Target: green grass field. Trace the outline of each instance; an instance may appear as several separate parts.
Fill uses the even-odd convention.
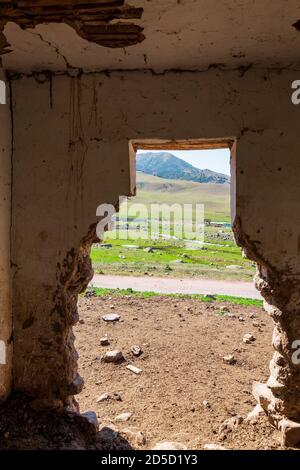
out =
[[[176,277],[195,277],[213,279],[251,280],[255,271],[254,263],[242,257],[240,248],[236,246],[230,228],[221,228],[205,226],[204,233],[205,244],[201,245],[185,243],[181,240],[158,238],[154,240],[141,232],[143,237],[124,239],[115,238],[114,232],[106,232],[104,242],[112,247],[93,246],[91,255],[95,273],[108,274],[169,276]],[[137,216],[146,221],[145,227],[151,218],[150,204],[204,204],[204,217],[215,222],[230,222],[230,186],[226,184],[206,184],[175,180],[168,180],[137,172],[137,195],[128,202],[128,214],[133,217],[136,204],[144,204],[146,208],[145,214]],[[176,229],[179,221],[175,213],[171,228],[171,236]],[[122,205],[118,216],[121,224],[126,214]],[[194,211],[190,211],[189,218],[194,219]],[[145,249],[149,247],[153,249],[149,252]]]
[[[161,294],[154,292],[149,291],[147,292],[143,292],[135,291],[131,288],[125,289],[112,289],[92,287],[82,294],[83,296],[88,295],[92,295],[96,297],[106,297],[113,296],[111,297],[125,296],[143,298],[148,298],[160,296],[165,297],[169,297],[181,299],[186,299],[197,300],[208,303],[217,302],[229,302],[232,304],[249,306],[262,307],[264,302],[262,300],[238,297],[222,295],[214,295],[213,299],[209,296],[198,294]]]

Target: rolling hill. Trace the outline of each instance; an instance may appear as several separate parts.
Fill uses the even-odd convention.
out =
[[[143,153],[137,155],[136,163],[137,171],[167,179],[178,180],[192,181],[200,183],[209,183],[222,184],[230,182],[230,176],[220,173],[218,173],[208,169],[199,169],[179,158],[167,152],[149,152]]]
[[[206,217],[216,221],[230,221],[230,184],[226,183],[222,184],[212,183],[200,183],[191,181],[166,179],[151,175],[138,171],[137,174],[137,191],[136,196],[130,199],[130,204],[141,203],[148,205],[152,203],[164,203],[195,204],[197,203],[204,204]]]

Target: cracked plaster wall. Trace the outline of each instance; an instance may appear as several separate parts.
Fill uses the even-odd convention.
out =
[[[89,244],[93,238],[96,208],[102,202],[116,203],[118,196],[131,193],[128,141],[132,139],[202,139],[228,137],[237,137],[236,153],[232,166],[234,180],[233,205],[240,232],[247,239],[257,259],[271,265],[277,274],[299,284],[300,238],[299,184],[300,168],[298,136],[299,109],[291,103],[291,82],[299,77],[295,71],[257,69],[224,71],[213,68],[205,72],[171,72],[159,75],[148,72],[121,72],[84,74],[77,78],[61,75],[22,76],[12,81],[14,126],[13,247],[13,262],[15,266],[13,307],[15,338],[14,373],[15,387],[43,399],[67,403],[69,395],[79,392],[82,385],[76,371],[76,355],[72,347],[71,325],[76,321],[76,295],[91,276],[88,255]]]
[[[4,398],[9,394],[11,385],[12,341],[11,282],[10,271],[10,237],[11,215],[11,143],[12,139],[11,132],[11,120],[8,82],[6,85],[6,104],[0,104],[0,241],[1,239],[0,248],[0,399]],[[0,69],[0,80],[6,82],[6,76],[2,69]]]

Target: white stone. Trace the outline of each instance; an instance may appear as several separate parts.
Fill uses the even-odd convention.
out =
[[[100,340],[100,345],[103,346],[108,346],[110,344],[109,340],[107,336],[103,336],[105,337],[101,337]]]
[[[203,450],[218,450],[216,451],[229,450],[227,449],[226,448],[222,446],[217,444],[209,443],[210,444],[205,444],[203,448],[205,449]]]
[[[248,333],[249,334],[245,334],[243,338],[243,342],[247,344],[249,344],[255,341],[255,337],[252,334]]]
[[[120,315],[114,313],[112,314],[107,314],[103,316],[102,317],[103,320],[107,322],[112,322],[119,321],[120,319]]]
[[[228,356],[224,356],[223,359],[224,363],[229,364],[231,365],[235,363],[236,361],[233,355],[226,355]]]
[[[252,424],[255,424],[260,416],[265,415],[265,413],[263,409],[260,404],[257,404],[253,410],[248,414],[245,420],[245,422],[248,422]]]
[[[115,363],[120,362],[125,359],[124,358],[122,352],[118,350],[112,350],[114,351],[109,351],[102,357],[102,361],[108,363]]]
[[[132,414],[131,412],[125,412],[121,414],[117,416],[116,415],[115,421],[118,422],[125,422],[129,420],[131,418]]]
[[[221,306],[220,309],[221,312],[225,312],[229,313],[230,311],[228,307],[226,306]]]
[[[187,450],[187,448],[183,443],[170,441],[166,441],[164,442],[160,442],[155,445],[152,450]]]
[[[267,386],[268,385],[258,382],[254,382],[252,388],[252,393],[257,402],[259,403],[264,410],[267,410],[270,403],[274,402],[274,398],[272,392]]]
[[[221,434],[233,431],[234,430],[243,422],[243,417],[238,415],[236,415],[224,421],[221,425],[219,429],[219,434]]]
[[[142,370],[138,368],[137,367],[130,364],[126,366],[127,369],[134,373],[138,375],[139,374],[143,371]]]
[[[107,401],[112,397],[109,394],[105,393],[101,395],[101,397],[100,395],[96,401],[97,403],[100,402]]]
[[[135,345],[133,347],[132,345],[131,351],[133,355],[137,357],[141,355],[143,351],[142,350],[139,346]]]

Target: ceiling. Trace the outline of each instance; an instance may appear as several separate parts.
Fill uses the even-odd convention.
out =
[[[292,67],[300,64],[300,2],[295,0],[128,0],[130,4],[122,0],[25,0],[11,2],[0,0],[0,30],[4,34],[0,38],[0,49],[3,67],[12,71],[26,72],[47,70],[60,71],[79,69],[86,71],[121,69],[152,69],[158,73],[169,69],[204,70],[213,65],[230,68],[254,64],[272,67]]]

